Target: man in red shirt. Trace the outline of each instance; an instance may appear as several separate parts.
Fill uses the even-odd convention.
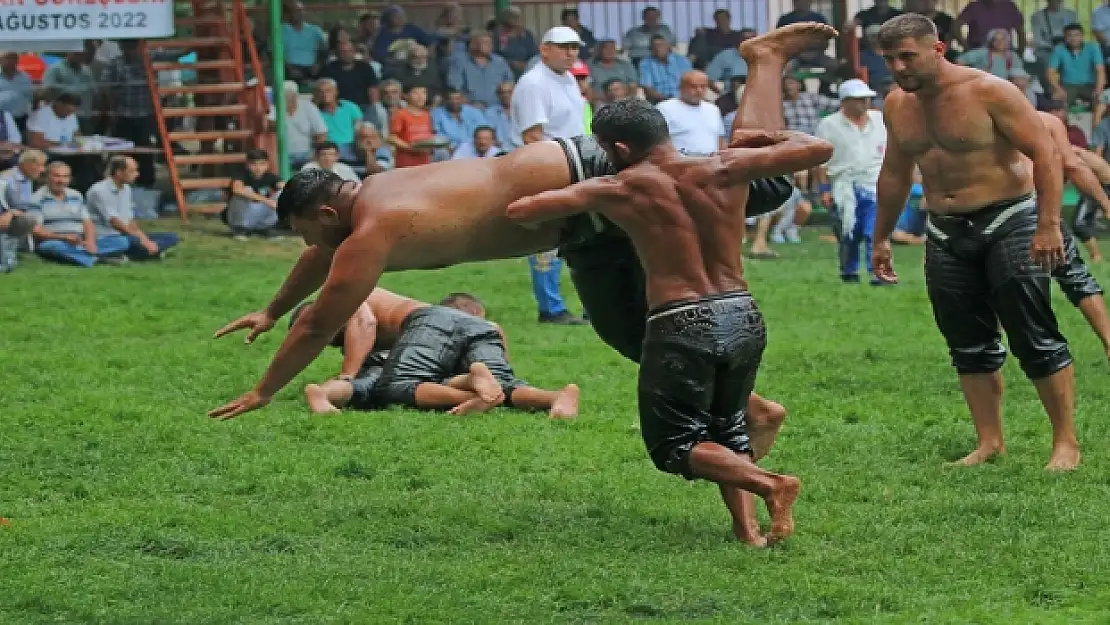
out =
[[[429,164],[432,160],[432,154],[434,147],[429,141],[434,138],[433,126],[430,114],[426,108],[427,93],[424,86],[409,85],[405,95],[408,107],[395,109],[390,118],[390,133],[388,142],[396,148],[395,167],[400,168]]]

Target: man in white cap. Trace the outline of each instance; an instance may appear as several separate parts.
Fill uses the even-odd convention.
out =
[[[567,139],[585,134],[584,110],[586,105],[576,79],[569,71],[578,59],[579,50],[583,43],[576,30],[565,26],[557,26],[550,29],[544,34],[540,48],[541,61],[521,76],[512,94],[510,117],[513,139],[518,146],[553,139]],[[560,293],[560,280],[562,264],[555,251],[529,256],[533,290],[538,306],[539,322],[579,326],[583,321],[568,310]]]
[[[864,245],[867,273],[872,274],[871,248],[877,208],[876,193],[878,179],[887,143],[887,133],[881,112],[870,109],[871,101],[877,94],[861,80],[853,79],[843,82],[839,89],[840,110],[820,121],[816,129],[816,136],[834,145],[833,157],[818,169],[818,179],[823,203],[827,206],[835,205],[838,219],[839,259],[840,279],[846,283],[860,282],[859,269],[860,244]],[[870,283],[876,287],[885,283],[873,278]]]

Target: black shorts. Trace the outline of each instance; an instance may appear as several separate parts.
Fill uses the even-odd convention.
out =
[[[633,362],[639,362],[644,336],[644,322],[647,312],[645,279],[641,264],[630,239],[620,228],[604,217],[595,213],[569,217],[560,242],[559,252],[566,262],[580,300],[595,331],[604,342]],[[617,173],[594,137],[576,137],[568,140],[557,139],[566,154],[573,182]],[[789,200],[794,190],[789,176],[752,181],[746,211],[747,215],[754,216],[772,212]]]
[[[1045,378],[1068,366],[1073,361],[1066,341],[1060,332],[1051,306],[1049,273],[1031,260],[1031,242],[1037,226],[1036,204],[1031,195],[990,205],[970,213],[955,215],[930,214],[927,227],[925,272],[928,292],[937,326],[946,340],[954,367],[962,374],[994,373],[1002,367],[1006,354],[1000,339],[999,322],[1005,331],[1011,348],[1027,376],[1033,379]]]
[[[1074,306],[1079,306],[1083,300],[1094,295],[1099,295],[1103,293],[1101,287],[1090,271],[1079,252],[1073,236],[1064,227],[1063,234],[1066,257],[1065,262],[1052,271],[1051,276],[1056,280],[1064,294]]]
[[[642,434],[649,453],[657,469],[694,479],[689,462],[690,453],[697,443],[712,441],[740,454],[752,454],[746,427],[746,409],[767,339],[763,319],[751,295],[746,292],[734,292],[659,307],[647,318],[647,334],[643,347],[638,387],[639,408]]]
[[[370,354],[364,362],[352,382],[352,396],[349,404],[352,409],[361,410],[372,410],[384,407],[380,393],[375,393],[375,388],[380,379],[389,355],[389,351],[377,351]]]
[[[516,378],[506,359],[504,344],[495,324],[455,309],[441,306],[432,306],[415,310],[407,316],[401,326],[401,333],[394,345],[374,391],[379,394],[386,405],[398,404],[416,408],[416,387],[423,383],[441,383],[458,374],[465,374],[473,362],[483,362],[501,384],[506,396],[506,404],[510,406],[512,391],[526,383]]]
[[[1097,223],[1098,205],[1093,199],[1083,194],[1079,200],[1072,221],[1072,229],[1079,240],[1085,242],[1096,237],[1097,231],[1096,227]],[[1104,190],[1110,194],[1110,185],[1104,185]]]

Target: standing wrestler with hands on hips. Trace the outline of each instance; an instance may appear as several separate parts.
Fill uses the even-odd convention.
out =
[[[1047,469],[1066,470],[1077,468],[1081,458],[1074,425],[1075,386],[1071,355],[1051,307],[1049,272],[1066,260],[1061,230],[1062,159],[1036,111],[1014,85],[980,71],[947,62],[934,24],[926,17],[908,13],[885,22],[879,34],[879,47],[899,87],[885,101],[884,119],[888,129],[888,144],[878,184],[878,213],[872,255],[877,278],[896,282],[888,239],[910,192],[915,164],[920,169],[930,214],[927,232],[925,275],[936,324],[945,338],[978,434],[978,447],[959,462],[971,466],[1005,452],[1001,424],[1002,368],[1006,353],[1000,341],[999,321],[1026,375],[1032,380],[1051,421],[1054,436]]]

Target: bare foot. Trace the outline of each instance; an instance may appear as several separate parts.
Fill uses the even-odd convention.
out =
[[[474,390],[483,401],[487,403],[501,403],[504,399],[504,394],[500,384],[484,363],[478,362],[470,364],[469,372],[471,384]]]
[[[996,456],[1005,454],[1005,448],[998,446],[980,446],[962,459],[949,463],[950,466],[972,466],[984,463]]]
[[[781,404],[762,398],[749,403],[748,424],[748,433],[753,452],[753,461],[757,461],[766,456],[773,445],[787,413],[786,409]]]
[[[785,476],[778,476],[776,486],[772,492],[765,500],[771,519],[771,529],[767,536],[768,544],[774,544],[792,535],[794,531],[794,522],[792,514],[792,507],[800,492],[801,482],[797,477],[783,475]]]
[[[753,547],[759,548],[766,547],[768,543],[768,539],[760,533],[758,526],[752,528],[740,523],[734,522],[732,528],[733,534],[739,540]]]
[[[1046,470],[1055,471],[1068,471],[1075,470],[1080,463],[1081,454],[1078,445],[1073,443],[1055,445],[1049,461],[1045,468]]]
[[[326,392],[321,386],[314,384],[308,384],[304,390],[306,399],[309,407],[313,414],[320,414],[339,413],[342,411],[335,406],[328,400]]]
[[[569,384],[557,394],[555,399],[549,412],[550,417],[556,419],[571,419],[577,416],[580,392],[579,388],[574,384]]]
[[[488,402],[476,396],[456,406],[449,411],[449,415],[462,416],[474,413],[482,413],[487,412],[504,402],[504,396],[502,395],[501,399],[493,402]]]
[[[814,22],[802,22],[775,29],[746,41],[739,46],[739,53],[750,65],[761,58],[774,57],[784,63],[789,60],[808,50],[826,47],[828,40],[838,36],[838,32],[830,26]]]

